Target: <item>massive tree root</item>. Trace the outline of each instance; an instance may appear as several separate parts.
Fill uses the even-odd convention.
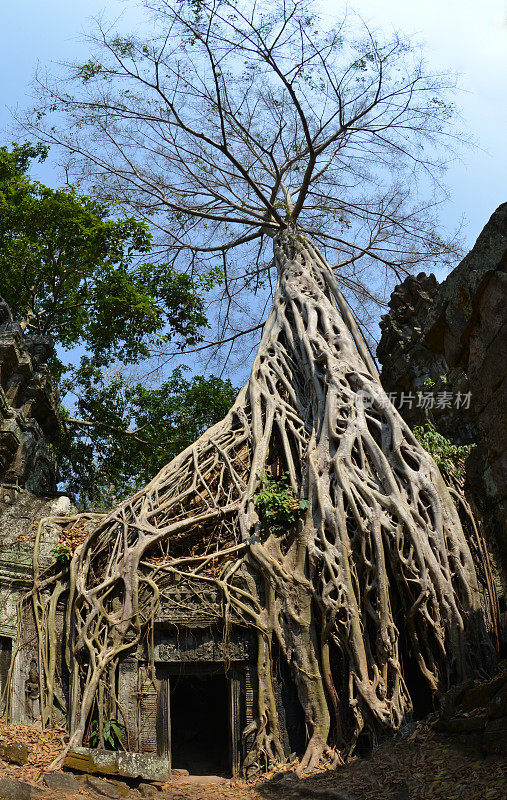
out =
[[[372,362],[326,262],[309,240],[291,228],[273,240],[279,283],[250,378],[226,418],[173,460],[144,488],[101,521],[77,551],[71,565],[69,624],[74,681],[72,744],[81,744],[97,696],[115,712],[114,671],[119,657],[149,637],[159,604],[177,576],[186,578],[200,591],[211,583],[221,591],[224,637],[232,624],[252,626],[258,637],[258,714],[249,731],[250,750],[244,765],[249,773],[284,759],[273,681],[273,651],[289,665],[306,718],[307,744],[299,769],[310,769],[351,749],[362,730],[397,729],[412,707],[404,666],[410,654],[433,694],[487,667],[493,654],[486,633],[476,570],[455,506],[431,457],[424,451],[382,390]],[[305,518],[284,530],[266,528],[256,514],[255,497],[264,474],[288,474],[294,496],[310,501]],[[402,653],[400,630],[407,645]]]

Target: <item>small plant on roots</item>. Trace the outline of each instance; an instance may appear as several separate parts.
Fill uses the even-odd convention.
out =
[[[55,547],[51,550],[51,554],[59,566],[64,567],[68,566],[72,558],[72,553],[71,549],[68,544],[60,540]]]
[[[292,527],[300,519],[304,516],[309,507],[309,500],[297,498],[290,484],[290,477],[288,473],[276,479],[266,474],[261,478],[262,488],[255,496],[255,506],[261,522],[264,527],[274,532],[282,532]]]
[[[437,431],[431,423],[427,422],[424,426],[418,426],[414,427],[414,434],[420,443],[432,456],[441,471],[447,475],[462,478],[464,474],[464,462],[470,453],[473,445],[467,445],[461,446],[455,445],[448,439]]]
[[[102,736],[104,744],[107,749],[115,750],[121,747],[125,730],[125,726],[115,720],[109,720],[104,723],[102,731]],[[90,747],[95,748],[100,745],[100,732],[99,723],[96,718],[92,723],[89,737]]]

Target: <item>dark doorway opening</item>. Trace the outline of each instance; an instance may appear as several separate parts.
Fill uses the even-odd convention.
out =
[[[231,775],[230,760],[229,703],[227,680],[224,675],[171,675],[170,711],[171,719],[171,756],[172,768],[187,769],[191,775],[212,775]]]
[[[0,636],[0,715],[4,715],[5,711],[3,707],[2,699],[7,682],[12,653],[12,640],[8,637]]]

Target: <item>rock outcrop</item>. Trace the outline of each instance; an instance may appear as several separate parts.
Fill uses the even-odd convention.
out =
[[[497,675],[493,678],[485,681],[466,684],[454,689],[444,696],[441,709],[435,725],[436,729],[453,734],[461,744],[480,751],[485,755],[496,754],[502,756],[507,756],[507,664],[503,662]]]
[[[476,444],[467,462],[466,477],[468,492],[483,521],[484,529],[497,563],[498,573],[507,573],[507,474],[506,363],[507,328],[506,324],[507,202],[496,210],[480,235],[472,250],[440,285],[433,274],[407,278],[392,294],[389,313],[381,321],[382,337],[376,353],[383,367],[381,378],[386,391],[417,395],[431,385],[436,398],[447,393],[450,402],[434,403],[432,408],[416,401],[400,406],[400,411],[411,426],[431,421],[437,430],[457,444]],[[455,403],[456,398],[469,394],[469,403]]]
[[[58,412],[58,396],[52,381],[48,361],[53,352],[53,347],[47,338],[33,334],[24,335],[19,323],[13,321],[10,309],[0,297],[0,484],[2,488],[0,501],[9,502],[13,500],[16,488],[23,487],[39,496],[54,496],[56,492],[56,464],[49,445],[60,435],[61,423]]]

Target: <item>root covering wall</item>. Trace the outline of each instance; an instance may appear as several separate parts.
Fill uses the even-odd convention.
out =
[[[409,657],[432,693],[492,666],[493,652],[487,634],[491,608],[473,560],[480,556],[480,545],[465,536],[456,507],[435,465],[383,392],[372,361],[328,266],[314,244],[293,228],[285,229],[273,239],[279,282],[250,378],[228,415],[167,466],[147,486],[100,521],[77,552],[71,565],[71,599],[68,622],[74,632],[68,661],[72,668],[72,745],[81,743],[92,715],[104,720],[116,712],[115,670],[119,659],[150,638],[160,605],[168,601],[175,578],[184,576],[204,605],[208,587],[218,592],[224,642],[233,626],[252,628],[257,638],[257,709],[245,735],[251,743],[242,766],[248,775],[285,758],[274,687],[273,655],[276,651],[289,668],[305,715],[306,745],[300,769],[313,768],[323,760],[336,761],[351,749],[362,731],[397,730],[413,706],[403,673]],[[263,476],[287,475],[294,497],[308,501],[308,513],[294,525],[268,528],[257,517],[255,499]],[[372,401],[367,406],[359,400],[366,393]],[[401,651],[401,629],[408,649]]]

